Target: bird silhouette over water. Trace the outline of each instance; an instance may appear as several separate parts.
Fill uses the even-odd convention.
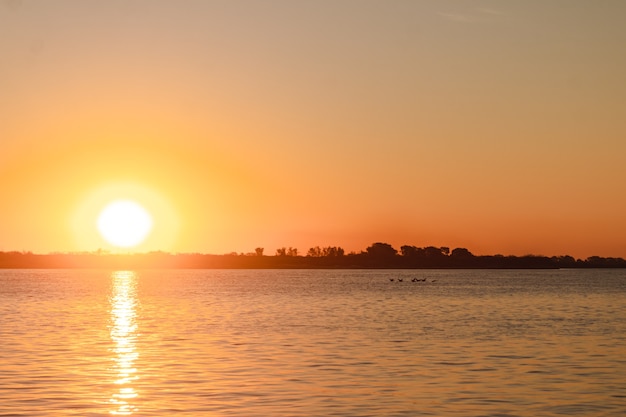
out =
[[[399,283],[400,282],[403,282],[403,278],[398,278]]]

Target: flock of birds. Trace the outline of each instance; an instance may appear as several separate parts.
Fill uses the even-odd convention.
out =
[[[426,282],[427,280],[427,278],[417,279],[419,278],[413,278],[412,277],[411,282]],[[403,282],[404,280],[404,278],[398,278],[397,281],[399,282]],[[390,278],[388,279],[392,282],[396,281],[396,279],[394,278]],[[436,282],[438,280],[435,280],[437,279],[429,281],[432,283]]]

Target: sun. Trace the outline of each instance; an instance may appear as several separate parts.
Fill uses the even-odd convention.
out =
[[[153,224],[152,216],[145,208],[136,202],[131,200],[115,200],[106,205],[101,211],[97,219],[97,228],[101,235],[107,242],[116,247],[127,248],[135,247],[143,242],[151,232]]]

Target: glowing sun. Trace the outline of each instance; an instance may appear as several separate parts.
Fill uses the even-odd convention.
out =
[[[146,209],[134,201],[130,200],[116,200],[105,206],[100,213],[97,220],[97,227],[102,237],[110,244],[119,247],[128,248],[136,246],[143,242],[150,233],[153,224],[152,217]]]

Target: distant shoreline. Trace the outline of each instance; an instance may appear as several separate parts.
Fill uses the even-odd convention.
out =
[[[216,255],[204,254],[174,254],[163,252],[157,252],[126,254],[113,254],[100,251],[80,253],[40,254],[28,252],[0,252],[0,269],[559,269],[606,268],[626,268],[626,260],[619,258],[594,256],[584,259],[576,259],[570,256],[509,256],[497,255],[475,256],[465,249],[449,251],[445,248],[420,248],[416,251],[407,250],[404,246],[402,253],[390,250],[391,246],[384,244],[378,248],[375,244],[366,251],[360,253],[321,255],[308,254],[304,256],[281,251],[276,255],[270,256],[259,253]]]

